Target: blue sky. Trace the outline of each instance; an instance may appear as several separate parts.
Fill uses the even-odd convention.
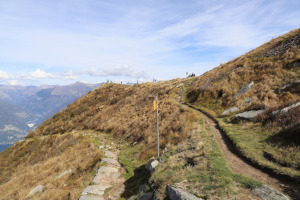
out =
[[[251,0],[247,1],[239,0],[157,0],[108,0],[0,0],[0,84],[19,84],[26,85],[59,84],[64,85],[80,81],[92,83],[102,82],[109,79],[115,82],[127,82],[146,81],[154,79],[163,80],[185,77],[187,71],[199,75],[219,65],[237,57],[276,37],[300,26],[300,0]]]

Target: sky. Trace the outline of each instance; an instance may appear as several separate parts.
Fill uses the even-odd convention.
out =
[[[186,77],[186,73],[194,73],[198,76],[209,70],[235,58],[278,36],[300,27],[300,0],[189,0],[64,0],[0,0],[0,84],[27,85],[57,84],[62,85],[71,84],[77,81],[89,83],[98,83],[110,80],[114,82],[138,82],[157,80],[166,80]]]

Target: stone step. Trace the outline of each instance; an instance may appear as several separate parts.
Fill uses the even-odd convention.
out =
[[[82,196],[78,199],[81,200],[105,200],[103,197],[95,195],[85,195],[83,196]]]
[[[118,172],[113,172],[111,173],[98,173],[94,178],[92,182],[98,185],[106,184],[110,184],[116,182],[116,180],[122,175]]]
[[[90,185],[88,186],[82,191],[81,195],[103,195],[105,190],[106,189],[110,187],[110,185],[104,186],[100,185],[102,186],[98,185]]]
[[[118,172],[118,169],[113,167],[111,167],[101,166],[98,170],[97,174],[98,173],[109,173]]]
[[[104,158],[103,157],[102,162],[107,162],[105,163],[111,164],[116,166],[120,166],[119,162],[117,160],[109,158]]]
[[[117,154],[111,151],[104,151],[106,157],[111,158],[117,158]]]

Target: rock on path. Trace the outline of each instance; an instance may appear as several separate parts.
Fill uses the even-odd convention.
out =
[[[79,200],[96,200],[117,199],[124,190],[124,185],[125,179],[121,175],[122,167],[118,161],[118,151],[111,151],[106,149],[105,146],[101,146],[104,151],[105,155],[101,162],[103,164],[98,170],[96,175],[92,181],[92,185],[87,186],[82,192]],[[110,191],[105,194],[105,190]],[[108,148],[111,149],[111,147]]]

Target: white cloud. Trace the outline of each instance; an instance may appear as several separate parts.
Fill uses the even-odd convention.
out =
[[[75,74],[87,74],[91,76],[105,77],[108,76],[122,76],[138,78],[145,78],[147,77],[147,73],[145,71],[141,70],[137,70],[134,68],[126,64],[124,64],[124,65],[110,69],[99,70],[95,68],[87,68]]]
[[[56,78],[58,77],[50,73],[46,73],[46,72],[40,69],[38,69],[36,70],[31,72],[25,77],[23,78],[28,79],[39,79],[52,78]]]
[[[11,76],[7,74],[7,72],[0,70],[0,79],[9,79]]]
[[[18,80],[9,80],[8,83],[10,85],[21,85],[24,83],[22,81]]]
[[[62,72],[60,76],[58,77],[61,77],[63,79],[70,79],[74,80],[78,77],[75,75],[74,74],[72,70],[70,70]]]

